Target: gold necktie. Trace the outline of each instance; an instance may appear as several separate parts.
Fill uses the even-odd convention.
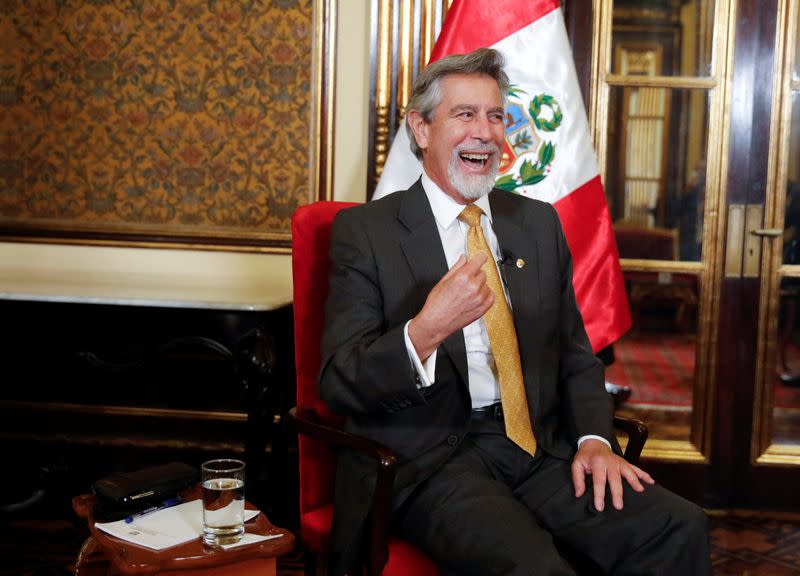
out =
[[[484,318],[494,359],[497,369],[504,418],[507,436],[523,449],[533,456],[536,451],[536,444],[522,375],[517,338],[510,309],[508,305],[493,256],[484,236],[480,221],[483,210],[471,203],[460,214],[459,219],[468,224],[467,247],[470,258],[480,251],[486,252],[489,257],[482,268],[487,277],[487,283],[494,294],[493,306],[485,313]]]

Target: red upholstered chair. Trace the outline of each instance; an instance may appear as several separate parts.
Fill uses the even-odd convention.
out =
[[[343,419],[332,413],[319,398],[317,392],[317,379],[321,361],[320,345],[324,323],[324,306],[328,290],[330,229],[334,216],[339,210],[355,204],[339,202],[318,202],[298,209],[292,219],[292,246],[297,392],[297,405],[289,412],[299,434],[299,452],[300,538],[307,551],[306,574],[315,574],[318,566],[325,562],[328,538],[333,517],[333,491],[337,450],[345,449],[363,451],[374,458],[378,473],[370,515],[370,532],[364,565],[368,576],[435,576],[440,572],[432,560],[410,544],[388,534],[391,488],[395,471],[396,458],[390,449],[369,439],[342,432]],[[637,462],[647,436],[647,428],[639,421],[615,418],[615,424],[626,432],[629,438],[625,453],[626,460]]]
[[[337,449],[347,448],[363,451],[374,456],[379,475],[372,506],[370,549],[364,562],[369,575],[401,576],[435,576],[440,571],[429,558],[408,543],[388,535],[388,521],[391,487],[394,476],[395,457],[389,449],[370,440],[342,432],[342,419],[332,414],[319,398],[317,392],[317,378],[320,366],[320,345],[324,321],[324,305],[328,290],[330,229],[333,218],[338,211],[354,204],[339,202],[319,202],[297,209],[292,221],[292,244],[297,393],[297,406],[290,411],[299,435],[300,495],[300,538],[308,553],[305,573],[314,575],[316,562],[324,562],[333,513],[333,490]]]

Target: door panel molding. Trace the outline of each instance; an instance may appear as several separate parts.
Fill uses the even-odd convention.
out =
[[[764,254],[760,274],[762,280],[759,307],[757,360],[752,418],[750,461],[752,466],[800,466],[800,444],[794,445],[773,443],[775,367],[778,351],[781,279],[800,276],[800,267],[783,265],[783,244],[774,237],[761,239]],[[799,33],[798,24],[800,8],[795,0],[779,0],[775,36],[775,60],[772,91],[772,115],[770,121],[770,133],[764,226],[783,231],[790,145],[793,93],[800,89],[800,82],[793,80],[794,62]]]
[[[721,288],[722,265],[724,261],[723,242],[726,232],[724,185],[729,177],[727,160],[730,137],[730,92],[736,18],[736,0],[719,0],[714,4],[713,25],[713,54],[710,74],[696,77],[678,76],[626,76],[611,73],[613,30],[613,0],[594,0],[595,44],[593,51],[593,87],[589,116],[592,120],[593,137],[604,182],[608,173],[609,110],[612,87],[706,90],[708,95],[708,126],[704,226],[702,236],[703,254],[700,262],[681,262],[620,260],[624,271],[639,271],[690,272],[698,275],[700,286],[695,382],[689,442],[650,438],[643,454],[646,458],[707,463],[712,445],[714,418],[714,403],[718,337],[717,330],[720,314],[718,294]]]

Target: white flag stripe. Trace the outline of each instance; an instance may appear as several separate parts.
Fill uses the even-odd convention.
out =
[[[378,199],[391,193],[409,188],[420,176],[422,172],[421,162],[414,156],[410,149],[410,144],[405,127],[405,121],[403,121],[390,148],[381,177],[374,193],[373,199]]]
[[[562,123],[554,134],[555,155],[550,172],[544,180],[533,186],[515,189],[517,193],[553,203],[580,187],[598,174],[598,167],[588,128],[588,123],[561,11],[557,8],[528,26],[496,43],[493,47],[502,53],[506,60],[505,70],[512,84],[521,86],[528,94],[528,99],[541,93],[555,97],[563,113]]]

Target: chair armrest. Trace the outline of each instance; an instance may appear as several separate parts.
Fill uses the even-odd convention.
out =
[[[322,424],[314,411],[294,406],[288,413],[298,433],[306,435],[326,444],[335,450],[349,449],[360,452],[372,457],[375,461],[377,470],[376,482],[370,506],[370,527],[368,545],[369,549],[367,575],[380,575],[389,557],[388,551],[391,497],[397,459],[392,450],[384,445],[364,437],[353,434]]]
[[[624,458],[632,464],[638,465],[643,448],[648,436],[648,428],[642,421],[635,419],[618,416],[614,416],[614,426],[620,429],[626,433],[628,437],[628,441],[624,453]]]

